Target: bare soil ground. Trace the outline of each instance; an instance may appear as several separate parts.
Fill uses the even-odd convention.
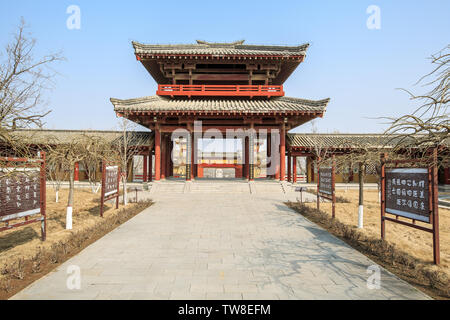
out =
[[[6,299],[34,281],[47,273],[72,256],[116,227],[152,204],[151,202],[137,203],[129,203],[126,208],[121,204],[116,211],[114,201],[105,204],[104,218],[100,218],[100,193],[95,194],[88,190],[76,189],[74,194],[73,217],[73,230],[65,230],[66,209],[68,190],[64,189],[59,192],[59,203],[55,203],[55,194],[53,188],[47,188],[47,241],[41,242],[40,222],[13,229],[0,233],[0,299]]]
[[[287,204],[333,233],[372,258],[393,272],[436,298],[449,298],[450,260],[450,210],[439,208],[440,246],[441,263],[438,267],[433,264],[432,235],[429,233],[386,221],[386,243],[382,244],[380,240],[380,208],[378,190],[364,190],[364,229],[357,229],[358,217],[358,190],[338,191],[337,196],[347,199],[350,203],[336,203],[336,224],[331,218],[331,202],[320,203],[320,209],[324,217],[314,217],[315,213],[316,203],[306,203],[304,208],[294,203]],[[429,224],[417,222],[417,224],[431,228]],[[374,249],[374,245],[380,248]],[[338,225],[334,227],[333,223]],[[401,267],[402,263],[406,265]]]

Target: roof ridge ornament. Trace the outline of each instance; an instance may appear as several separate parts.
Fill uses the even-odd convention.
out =
[[[241,45],[246,41],[244,40],[240,40],[229,43],[223,43],[209,42],[202,40],[196,40],[197,44],[210,45],[227,45],[232,46],[237,45]]]

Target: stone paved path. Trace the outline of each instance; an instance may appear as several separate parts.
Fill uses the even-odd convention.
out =
[[[383,269],[381,275],[381,289],[367,289],[367,268],[374,263],[339,240],[286,207],[283,203],[287,196],[282,194],[274,196],[267,194],[218,194],[164,194],[152,195],[156,201],[154,205],[93,244],[49,274],[16,295],[12,299],[428,299],[425,295]],[[69,290],[66,285],[68,276],[67,271],[70,265],[79,266],[81,271],[81,290]]]

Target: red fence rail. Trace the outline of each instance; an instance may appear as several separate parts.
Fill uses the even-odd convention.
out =
[[[256,96],[263,96],[267,97],[276,96],[284,96],[283,85],[173,85],[159,84],[158,86],[157,95],[164,96],[189,96],[187,97],[196,96],[247,96],[251,97]]]

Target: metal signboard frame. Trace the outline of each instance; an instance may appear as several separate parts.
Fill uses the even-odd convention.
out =
[[[0,162],[4,163],[5,165],[0,172],[0,183],[3,184],[5,189],[15,188],[12,192],[14,199],[8,199],[9,196],[6,192],[0,196],[0,223],[5,225],[0,227],[0,232],[14,228],[23,226],[38,222],[41,222],[41,240],[45,242],[46,238],[47,223],[46,214],[46,168],[45,153],[41,151],[39,159],[4,157],[0,157]],[[30,207],[31,198],[37,198],[37,195],[33,195],[38,186],[39,185],[39,198],[33,201],[38,201],[39,205]],[[36,171],[39,181],[30,180],[25,172],[27,172]],[[11,175],[2,177],[2,172],[10,171]],[[24,221],[11,224],[12,221],[22,219],[23,217]],[[24,206],[23,212],[18,208]],[[14,183],[9,185],[12,178]],[[22,180],[25,176],[25,181]]]
[[[100,216],[103,217],[104,207],[104,202],[116,198],[116,204],[115,206],[117,210],[119,206],[119,193],[120,179],[121,173],[120,166],[116,165],[108,165],[105,161],[102,164],[102,176],[101,199],[100,212]],[[116,172],[113,176],[108,176],[108,172]],[[114,184],[113,186],[112,181]]]
[[[435,265],[440,263],[439,237],[438,191],[437,149],[433,149],[431,162],[425,167],[398,167],[399,164],[404,164],[423,163],[424,161],[420,159],[400,160],[386,160],[386,154],[381,154],[381,238],[385,240],[385,222],[389,221],[427,232],[432,233],[433,237],[433,257]],[[431,228],[417,225],[415,221],[431,224]],[[386,168],[386,164],[393,164],[396,166],[391,168]],[[399,220],[399,217],[412,220],[408,221]],[[396,185],[400,186],[394,190],[397,190],[395,195],[393,192]],[[394,215],[395,218],[386,215]],[[396,180],[395,187],[393,180]],[[428,214],[421,214],[422,211]]]

